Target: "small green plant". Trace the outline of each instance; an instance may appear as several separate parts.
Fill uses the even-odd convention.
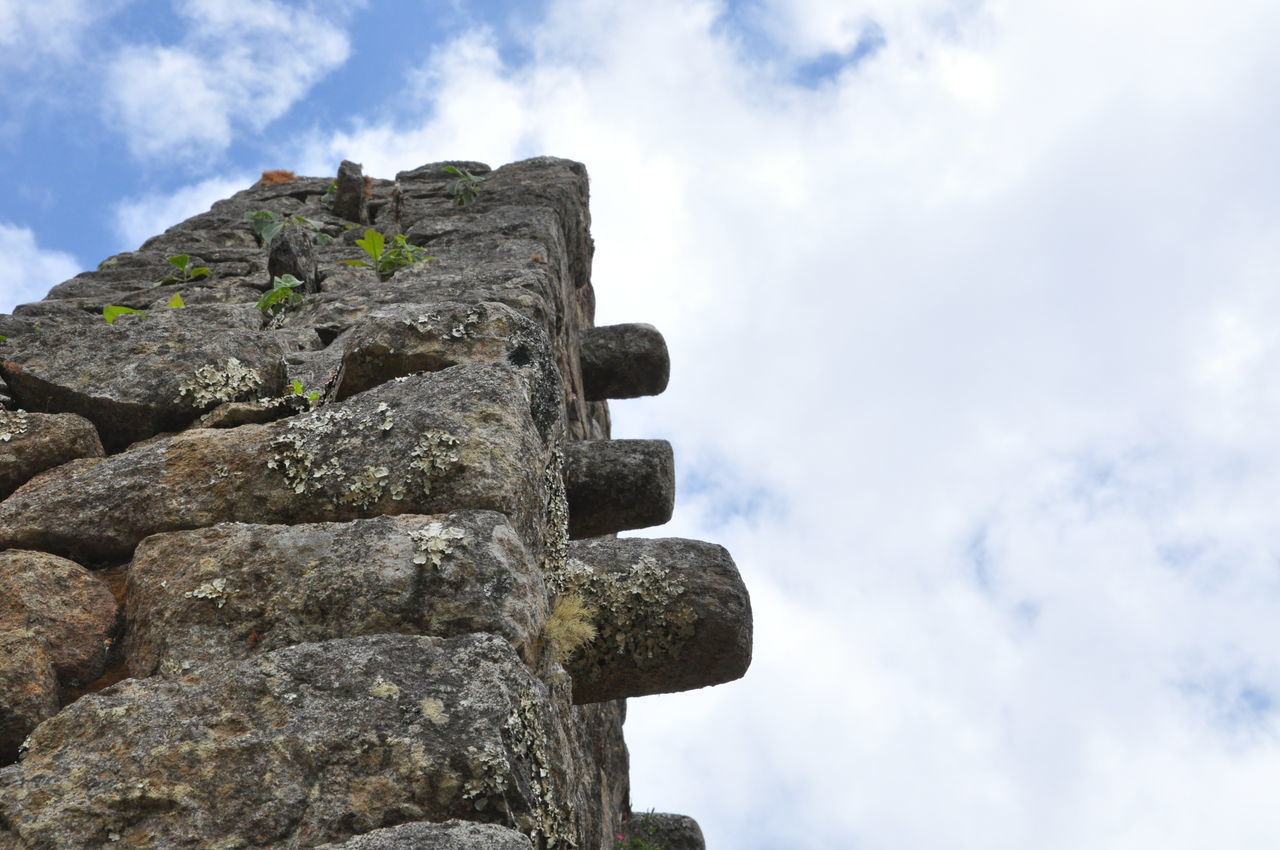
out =
[[[292,395],[297,396],[301,396],[314,403],[318,400],[321,394],[318,390],[308,392],[301,381],[296,379],[291,382]]]
[[[166,304],[166,308],[182,308],[186,306],[183,300],[180,292],[176,292]]]
[[[302,303],[302,296],[294,291],[304,283],[290,274],[273,277],[272,288],[262,295],[256,305],[260,310],[274,317],[283,313],[288,308]]]
[[[0,335],[0,343],[3,343],[8,341],[8,337],[3,335]]]
[[[446,184],[445,190],[454,200],[455,206],[464,206],[471,203],[476,199],[480,186],[488,178],[475,176],[467,169],[459,169],[453,166],[445,166],[444,171],[449,174],[455,175],[455,179]]]
[[[334,204],[336,199],[337,191],[337,180],[330,182],[322,196],[320,202],[325,208],[332,210]]]
[[[373,269],[377,272],[380,280],[386,281],[398,270],[415,263],[433,259],[423,248],[409,244],[403,234],[396,235],[388,249],[384,235],[373,229],[366,229],[363,238],[355,240],[357,245],[363,249],[370,260],[347,260],[341,261],[346,265]]]
[[[180,254],[165,258],[169,263],[175,267],[176,273],[163,278],[160,282],[161,284],[172,283],[187,283],[210,275],[211,271],[207,267],[191,265],[191,257],[187,254]]]
[[[103,317],[108,324],[114,324],[117,318],[123,315],[130,314],[136,314],[143,318],[146,318],[146,313],[140,310],[118,305],[110,305],[103,308]]]
[[[645,832],[648,837],[634,837],[628,838],[621,832],[616,834],[615,850],[662,850],[661,846],[652,840],[656,833],[656,829],[651,822],[652,810],[642,816],[640,826]],[[624,828],[628,827],[630,823],[624,823]]]
[[[260,245],[265,246],[269,244],[290,221],[310,227],[314,232],[313,243],[317,245],[326,245],[334,241],[332,237],[321,231],[322,223],[299,215],[284,217],[274,212],[267,210],[260,210],[252,213],[246,213],[244,217],[248,222]]]

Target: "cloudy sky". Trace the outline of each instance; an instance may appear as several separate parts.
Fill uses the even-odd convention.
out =
[[[695,815],[714,850],[1067,850],[1275,848],[1280,834],[1280,488],[1280,51],[1280,6],[1272,0],[850,0],[435,2],[0,0],[0,311],[251,184],[264,167],[328,176],[347,157],[379,176],[444,158],[503,163],[542,153],[582,160],[591,171],[600,323],[650,321],[664,331],[674,356],[671,389],[656,399],[614,403],[615,436],[671,439],[680,469],[677,517],[658,533],[718,541],[731,549],[752,592],[756,615],[756,662],[741,683],[630,703],[634,806]]]

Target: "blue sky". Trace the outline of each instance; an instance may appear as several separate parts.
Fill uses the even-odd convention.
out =
[[[653,322],[673,349],[673,381],[664,396],[613,404],[616,437],[665,437],[675,444],[681,487],[673,523],[647,533],[708,539],[731,549],[754,596],[756,660],[744,681],[714,689],[632,701],[628,718],[635,806],[695,815],[713,847],[894,850],[1188,850],[1274,847],[1280,818],[1269,792],[1280,783],[1280,448],[1280,162],[1278,5],[1260,0],[805,0],[488,3],[256,3],[51,0],[40,8],[0,0],[0,156],[0,311],[250,184],[265,167],[328,175],[347,157],[379,176],[444,158],[503,163],[543,152],[583,160],[591,173],[599,322]]]

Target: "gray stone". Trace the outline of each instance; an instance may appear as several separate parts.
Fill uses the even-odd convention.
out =
[[[311,228],[289,221],[276,235],[269,247],[269,252],[267,273],[270,279],[288,274],[304,283],[299,294],[318,292],[318,275],[316,253],[313,244],[315,233]]]
[[[98,677],[106,667],[107,655],[119,629],[117,603],[107,586],[78,564],[41,552],[0,550],[0,764],[14,760],[18,745],[38,724],[58,711],[58,685],[78,686]]]
[[[664,338],[653,326],[645,324],[621,324],[587,329],[581,334],[580,351],[584,395],[590,401],[633,398],[661,394],[666,388],[669,380],[670,358]]]
[[[599,440],[570,442],[566,445],[564,477],[569,509],[569,534],[574,539],[600,536],[621,531],[660,525],[670,520],[674,506],[675,489],[674,460],[670,443],[660,440]]]
[[[339,844],[325,844],[315,850],[534,850],[529,838],[521,833],[501,826],[464,821],[448,821],[443,823],[411,823],[366,833]]]
[[[535,644],[548,612],[542,574],[503,515],[486,511],[461,511],[435,516],[404,515],[339,523],[288,525],[221,524],[205,529],[154,535],[140,543],[128,572],[126,654],[130,674],[137,677],[182,670],[194,664],[237,659],[299,643],[378,633],[404,633],[448,636],[484,631],[504,637],[533,665]]]
[[[160,310],[143,316],[124,315],[111,324],[102,321],[77,327],[53,328],[6,343],[0,370],[21,409],[80,414],[95,424],[107,451],[116,451],[161,432],[181,428],[219,403],[281,395],[284,384],[283,347],[273,335],[260,331],[261,314],[251,308],[209,307]]]
[[[507,515],[536,558],[541,555],[549,448],[541,442],[530,409],[530,390],[521,369],[491,364],[470,364],[391,382],[346,400],[280,422],[223,429],[199,429],[153,440],[106,459],[72,461],[39,477],[0,503],[0,546],[56,552],[83,562],[127,559],[139,541],[155,533],[200,528],[224,522],[288,523],[342,521],[385,514],[436,513],[459,509],[497,510]]]
[[[77,458],[100,457],[104,454],[97,432],[89,421],[73,414],[47,414],[0,410],[0,501],[7,497],[20,486],[39,473]]]
[[[646,841],[662,850],[705,850],[705,843],[700,827],[694,819],[683,815],[651,812],[633,814],[623,827],[622,833],[627,840],[638,838]]]
[[[366,185],[361,165],[343,159],[339,167],[336,182],[336,192],[333,202],[332,212],[335,216],[359,223],[368,222],[367,207]]]
[[[22,762],[0,771],[0,824],[10,832],[9,846],[33,850],[99,850],[104,847],[310,847],[407,821],[463,819],[491,822],[532,836],[539,847],[584,846],[580,810],[592,804],[574,788],[575,773],[554,700],[503,639],[488,635],[442,638],[380,635],[293,646],[247,661],[206,665],[174,678],[132,679],[80,699],[36,729]]]
[[[577,595],[595,609],[596,638],[569,657],[564,666],[573,678],[573,697],[576,704],[688,690],[736,680],[745,674],[752,655],[752,614],[749,596],[734,563],[724,547],[698,541],[673,538],[627,538],[570,542],[565,568],[547,575],[547,586],[554,596]]]

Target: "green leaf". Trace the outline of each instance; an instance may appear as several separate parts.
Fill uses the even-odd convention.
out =
[[[5,342],[7,342],[8,338],[7,336],[1,335],[0,336],[0,343]]]
[[[183,300],[180,292],[174,294],[165,306],[168,308],[181,308],[186,306]]]
[[[330,244],[334,242],[333,237],[323,232],[319,232],[314,235],[313,244],[322,246]]]
[[[187,254],[180,254],[172,256],[166,258],[168,262],[175,266],[178,269],[185,272],[190,262],[190,256]]]
[[[350,266],[357,267],[374,268],[374,266],[363,260],[341,260],[340,263]]]
[[[189,280],[193,280],[202,277],[211,275],[210,269],[206,267],[196,267],[189,270],[187,274]]]
[[[443,170],[447,173],[456,175],[461,176],[462,172],[455,167],[451,166],[445,166]]]
[[[146,317],[146,312],[124,306],[110,305],[103,308],[103,316],[108,324],[114,324],[115,320],[122,315],[129,314],[137,314],[144,318]]]
[[[299,380],[293,380],[291,383],[292,395],[302,395],[304,390],[304,384]]]
[[[380,232],[374,229],[370,228],[365,230],[363,239],[357,239],[355,243],[359,246],[376,262],[380,259],[385,248],[385,239]]]

